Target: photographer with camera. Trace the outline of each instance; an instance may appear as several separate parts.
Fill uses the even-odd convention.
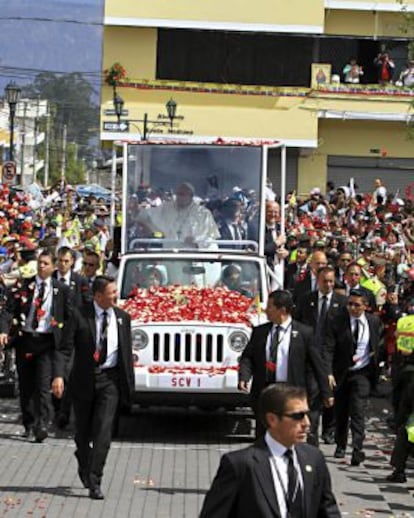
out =
[[[387,51],[378,54],[374,60],[374,64],[377,68],[378,80],[379,84],[384,85],[391,82],[392,80],[395,68],[395,65],[389,53]]]

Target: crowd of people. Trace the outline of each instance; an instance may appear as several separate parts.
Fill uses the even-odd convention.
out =
[[[292,191],[282,203],[268,184],[266,191],[264,247],[272,288],[266,308],[268,323],[255,327],[240,361],[239,390],[250,393],[257,420],[256,433],[259,439],[266,435],[276,424],[260,407],[260,394],[269,385],[287,384],[306,391],[308,408],[304,409],[302,392],[292,394],[301,403],[295,419],[306,425],[309,443],[317,447],[320,440],[336,446],[334,456],[342,459],[346,454],[349,428],[352,436],[351,465],[364,463],[365,414],[368,397],[377,391],[380,375],[392,375],[394,420],[389,423],[398,433],[391,462],[394,469],[387,480],[400,483],[406,481],[405,466],[411,448],[405,426],[414,410],[414,365],[412,321],[414,317],[414,215],[410,189],[403,198],[399,193],[389,193],[381,179],[376,179],[371,192],[361,194],[352,178],[349,184],[338,187],[329,182],[325,194],[316,186],[303,198]],[[72,404],[77,422],[76,442],[79,477],[92,498],[103,499],[100,486],[118,401],[127,404],[133,384],[128,315],[116,307],[116,277],[119,258],[119,240],[113,240],[109,232],[108,209],[93,199],[78,199],[71,188],[58,189],[40,203],[32,195],[3,186],[0,192],[0,279],[1,283],[0,346],[15,349],[24,435],[41,442],[47,438],[50,418],[50,382],[53,378],[55,423],[62,428],[68,424]],[[236,241],[236,247],[249,249],[244,240],[257,240],[259,234],[259,205],[255,192],[236,188],[223,200],[197,200],[191,183],[180,183],[171,198],[135,208],[132,196],[126,217],[132,218],[131,233],[137,229],[164,239],[178,239],[193,246],[197,238]],[[162,274],[152,269],[151,283],[162,284]],[[76,381],[74,391],[68,391],[66,382],[72,375]],[[280,229],[282,208],[285,212],[286,229]],[[227,269],[230,285],[237,270]],[[81,336],[86,338],[88,349],[79,346]]]
[[[398,193],[389,194],[381,179],[376,179],[371,193],[359,194],[354,183],[336,189],[329,183],[326,196],[317,188],[312,189],[307,200],[295,200],[294,206],[287,200],[284,207],[292,211],[292,217],[288,219],[286,237],[279,232],[280,204],[274,196],[266,202],[266,220],[267,226],[265,251],[269,265],[275,274],[272,279],[279,290],[270,295],[267,311],[269,329],[263,330],[269,354],[272,349],[271,329],[282,326],[283,330],[304,324],[313,330],[311,342],[321,364],[325,365],[334,406],[327,404],[327,387],[323,385],[314,358],[296,352],[295,366],[282,354],[297,346],[291,338],[290,347],[284,333],[275,353],[276,380],[302,386],[303,378],[297,375],[299,358],[311,373],[306,382],[310,412],[310,430],[308,441],[317,446],[319,442],[318,424],[322,413],[322,440],[327,444],[336,444],[334,457],[343,458],[346,454],[348,428],[352,436],[351,464],[358,465],[364,461],[365,416],[369,395],[377,394],[380,377],[391,378],[393,415],[388,424],[398,433],[391,461],[394,470],[386,479],[391,482],[406,482],[405,465],[411,449],[406,427],[414,410],[414,334],[414,269],[413,264],[414,242],[413,204],[409,196],[403,199]],[[253,377],[256,394],[266,385],[266,369],[255,372],[257,348],[254,334],[241,359],[241,389],[245,388],[247,380]],[[298,326],[296,333],[306,343],[306,333]]]

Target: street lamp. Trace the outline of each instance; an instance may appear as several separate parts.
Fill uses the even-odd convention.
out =
[[[122,117],[122,112],[124,104],[124,100],[117,94],[115,94],[113,99],[113,103],[118,124],[120,123],[121,115]]]
[[[169,121],[157,120],[148,120],[148,114],[144,113],[144,119],[129,119],[121,120],[122,112],[124,104],[123,99],[116,92],[113,98],[113,103],[115,114],[117,117],[117,122],[119,126],[123,122],[128,123],[132,122],[143,123],[142,140],[147,140],[148,133],[149,131],[148,124],[152,124],[155,126],[164,126],[168,124],[171,130],[173,129],[173,122],[176,117],[177,104],[172,98],[165,104]]]
[[[170,120],[170,125],[171,131],[173,128],[173,119],[174,121],[176,115],[177,103],[171,98],[166,104],[167,113]]]
[[[10,161],[14,161],[14,121],[16,109],[16,106],[20,97],[21,89],[14,81],[11,81],[5,88],[6,99],[8,103],[9,107],[10,125],[10,146],[9,155]]]

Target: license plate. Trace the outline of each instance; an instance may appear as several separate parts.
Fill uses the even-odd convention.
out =
[[[167,388],[174,390],[198,390],[220,388],[223,386],[223,376],[193,375],[191,376],[183,374],[160,374],[158,377],[158,387]]]

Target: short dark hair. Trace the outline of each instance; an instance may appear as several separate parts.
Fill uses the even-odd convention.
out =
[[[92,284],[92,293],[94,294],[98,292],[99,293],[103,293],[105,290],[108,284],[115,282],[115,280],[113,277],[105,275],[98,275],[94,280]]]
[[[52,264],[55,264],[56,262],[56,256],[52,249],[42,249],[38,256],[38,260],[41,257],[47,257],[51,258]]]
[[[358,297],[363,299],[366,305],[367,303],[368,305],[368,298],[366,292],[360,289],[351,289],[349,293],[349,297],[353,296],[354,297]]]
[[[92,250],[85,249],[83,255],[85,256],[94,257],[98,259],[98,265],[100,261],[100,255],[96,252]]]
[[[346,267],[345,272],[346,273],[348,273],[348,270],[352,267],[356,267],[354,266],[358,267],[360,271],[362,271],[362,267],[355,261],[350,262]]]
[[[65,255],[70,254],[74,260],[76,259],[76,255],[73,249],[67,246],[62,246],[58,249],[57,254],[58,255],[56,256],[61,257]]]
[[[319,279],[319,276],[322,274],[329,273],[333,273],[335,276],[335,270],[332,266],[328,265],[327,266],[319,268],[317,271],[317,279]]]
[[[266,413],[272,413],[281,417],[285,413],[288,400],[295,399],[306,400],[306,389],[302,387],[293,386],[286,384],[272,384],[265,388],[260,394],[258,402],[258,416],[263,425],[267,428]]]
[[[285,290],[276,290],[271,292],[268,297],[272,300],[275,307],[280,308],[284,307],[289,314],[293,311],[294,305],[292,295],[289,291]]]

